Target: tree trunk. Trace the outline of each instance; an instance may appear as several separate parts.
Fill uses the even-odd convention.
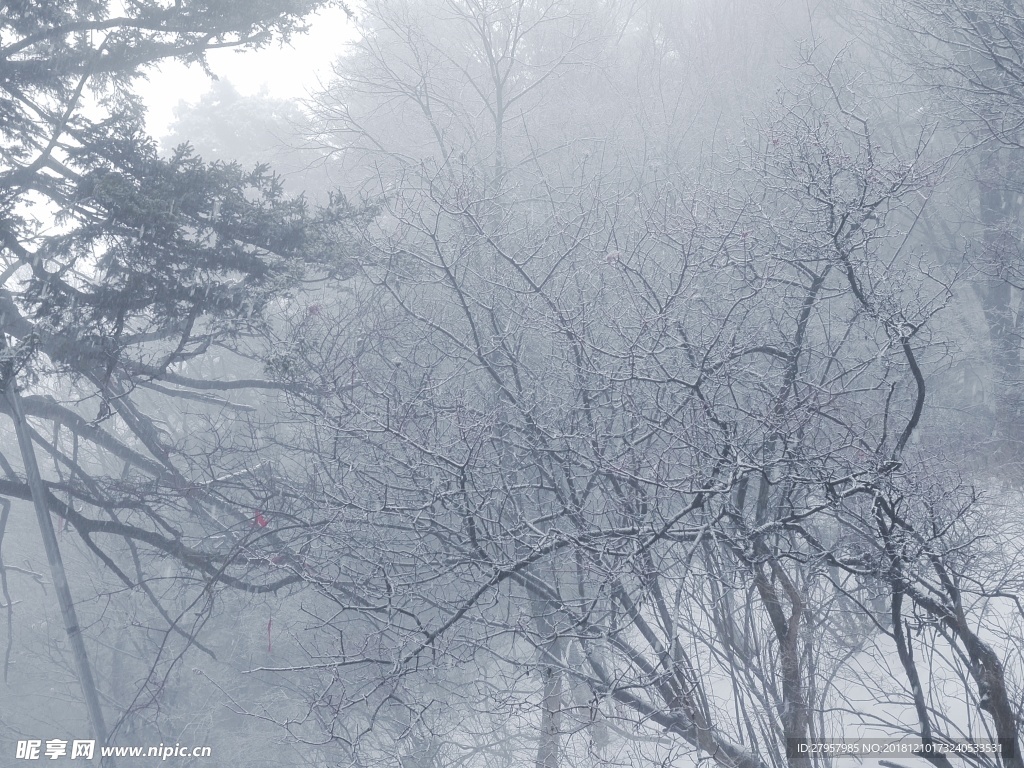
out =
[[[978,291],[989,334],[993,379],[995,456],[1003,461],[1018,461],[1022,456],[1022,379],[1021,336],[1011,281],[1018,267],[1020,248],[1015,235],[1020,208],[1012,182],[1013,168],[1000,151],[992,150],[983,162],[979,182],[979,210],[984,250],[982,263],[984,272]]]
[[[561,716],[562,672],[554,665],[543,667],[542,672],[544,680],[544,694],[540,734],[536,764],[536,768],[558,768],[559,763]]]
[[[46,493],[36,461],[34,449],[25,419],[16,384],[12,378],[7,385],[5,394],[9,403],[25,470],[57,597],[93,731],[99,748],[107,744],[107,732],[96,687],[55,533],[46,500]],[[113,768],[114,758],[106,758],[103,765]]]
[[[535,768],[559,768],[560,760],[562,706],[563,670],[565,651],[565,641],[559,636],[553,616],[557,608],[542,597],[531,592],[531,602],[541,650],[541,671],[543,687],[541,722]]]

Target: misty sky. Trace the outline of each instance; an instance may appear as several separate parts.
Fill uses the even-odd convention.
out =
[[[341,46],[352,33],[353,27],[341,9],[328,9],[312,17],[310,30],[306,35],[297,36],[287,45],[274,44],[256,52],[224,50],[211,52],[209,58],[211,68],[215,76],[229,80],[242,95],[252,95],[265,88],[271,96],[302,98],[329,74],[329,68]],[[148,82],[140,82],[139,88],[148,108],[147,123],[151,134],[158,138],[166,133],[173,119],[173,111],[181,99],[195,103],[211,86],[211,78],[198,66],[188,67],[178,62],[166,62],[150,73]]]

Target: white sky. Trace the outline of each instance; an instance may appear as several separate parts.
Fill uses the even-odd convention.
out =
[[[340,9],[328,9],[312,17],[309,34],[294,37],[287,46],[275,44],[257,52],[215,51],[209,55],[210,68],[219,78],[228,80],[244,95],[255,94],[265,87],[271,96],[301,98],[318,87],[318,77],[326,83],[330,76],[330,65],[354,32],[353,26]],[[148,108],[147,127],[154,137],[159,138],[165,134],[173,119],[173,109],[183,100],[194,103],[211,87],[211,79],[198,67],[190,67],[175,62],[165,64],[149,73],[148,81],[141,81],[136,85]]]

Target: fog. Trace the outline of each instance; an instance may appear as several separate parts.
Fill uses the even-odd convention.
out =
[[[1022,274],[1024,10],[997,0],[365,0],[347,5],[317,0],[141,0],[117,5],[16,2],[1,10],[0,383],[0,764],[465,768],[677,767],[826,768],[836,765],[1021,767],[1024,666]]]

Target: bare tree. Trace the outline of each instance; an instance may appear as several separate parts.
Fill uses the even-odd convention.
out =
[[[899,510],[917,475],[907,462],[926,402],[927,321],[951,296],[950,280],[909,245],[907,235],[936,176],[920,153],[903,158],[885,147],[849,79],[825,69],[788,94],[735,154],[686,164],[684,153],[650,153],[632,130],[606,139],[562,141],[533,122],[538,114],[551,121],[571,63],[559,58],[538,73],[527,56],[509,64],[509,82],[530,84],[534,110],[512,109],[509,125],[492,118],[501,76],[482,87],[473,67],[489,61],[487,30],[512,30],[518,13],[547,13],[548,5],[465,6],[438,31],[390,5],[371,8],[366,41],[339,66],[341,89],[321,110],[326,134],[366,151],[377,180],[380,213],[351,303],[298,317],[285,370],[345,386],[295,403],[311,427],[303,443],[314,468],[308,504],[332,519],[306,556],[327,601],[318,614],[329,634],[311,648],[311,662],[281,672],[315,675],[323,722],[362,724],[339,736],[353,756],[373,742],[375,720],[392,702],[427,697],[420,674],[479,668],[482,681],[501,680],[501,692],[469,687],[462,703],[430,697],[426,706],[526,719],[533,737],[509,745],[518,759],[546,768],[579,760],[671,759],[680,752],[704,754],[723,766],[803,765],[811,759],[787,755],[787,745],[874,723],[893,729],[917,707],[909,663],[894,678],[890,709],[868,712],[837,682],[864,660],[909,653],[903,615],[912,554],[892,544],[893,530],[927,538],[928,514],[908,522]],[[574,37],[575,50],[616,55],[609,30],[635,28],[603,21],[586,45]],[[457,726],[444,735],[471,763],[478,753]],[[482,107],[453,114],[460,93],[477,93]],[[945,737],[922,719],[923,739]],[[945,541],[939,561],[958,545]]]
[[[1020,455],[1021,316],[1019,294],[1021,164],[1020,160],[1022,104],[1021,11],[1012,4],[975,0],[938,4],[925,0],[900,0],[878,4],[878,11],[889,33],[888,55],[902,62],[918,83],[924,84],[927,103],[936,106],[933,119],[940,121],[962,159],[959,175],[962,179],[959,194],[968,201],[963,232],[976,274],[973,290],[988,332],[988,366],[991,372],[993,453],[996,461],[1016,465]],[[950,237],[953,252],[964,246]]]

